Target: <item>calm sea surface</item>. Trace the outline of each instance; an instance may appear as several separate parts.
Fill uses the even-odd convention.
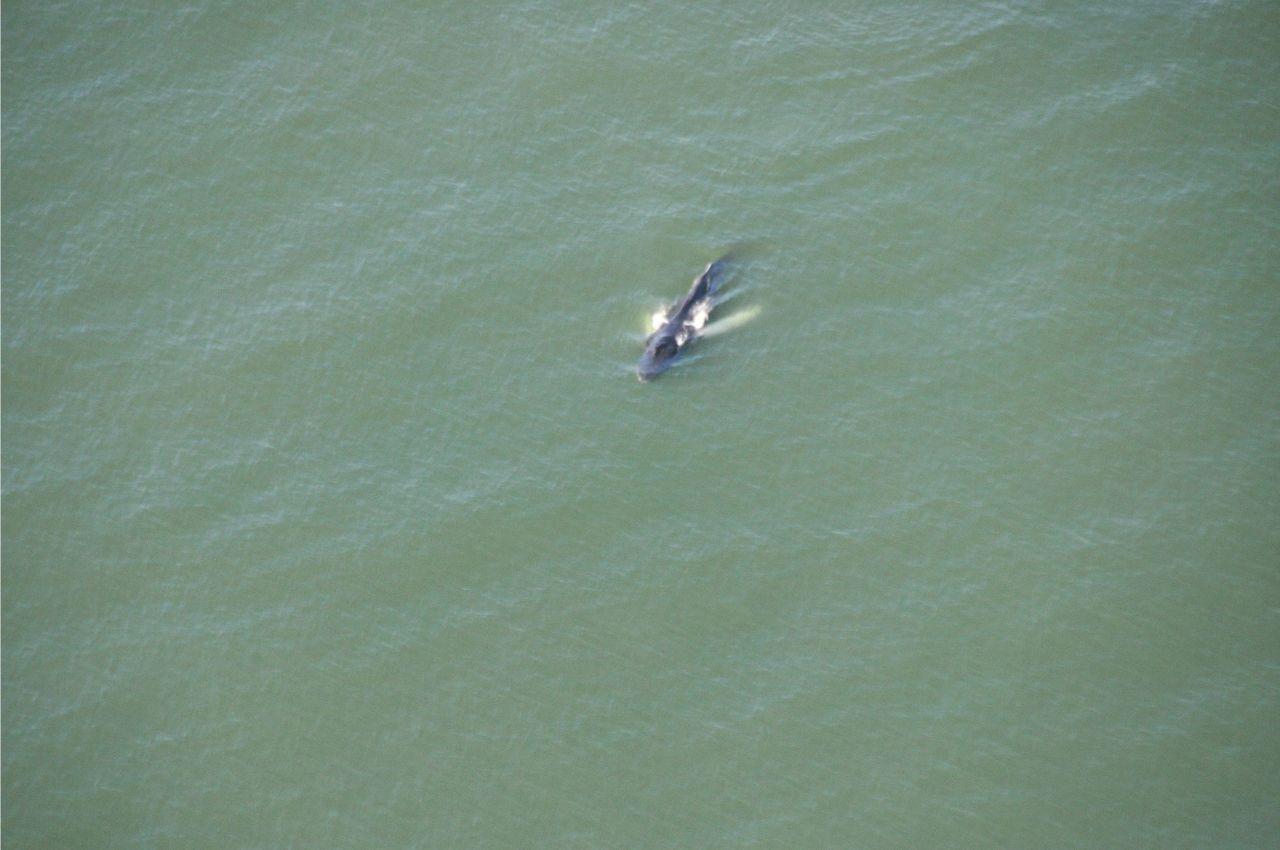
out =
[[[3,11],[3,813],[7,848],[588,848],[1273,847],[1280,843],[1280,8],[1273,2],[995,2],[431,3],[9,2]],[[651,385],[634,379],[648,314],[681,294],[706,263],[733,252],[726,317],[747,316]]]

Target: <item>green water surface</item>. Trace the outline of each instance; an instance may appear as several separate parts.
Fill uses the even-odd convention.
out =
[[[11,848],[1272,847],[1280,831],[1280,14],[1271,2],[766,3],[118,3],[8,3],[3,12],[3,835]],[[725,251],[734,256],[722,315],[757,313],[650,385],[634,380],[647,317]]]

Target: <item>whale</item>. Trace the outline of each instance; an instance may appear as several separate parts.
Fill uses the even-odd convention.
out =
[[[642,382],[651,381],[667,370],[687,346],[700,336],[715,305],[713,297],[719,287],[725,271],[727,258],[722,258],[708,264],[702,273],[695,278],[687,294],[668,309],[654,317],[656,329],[646,340],[645,349],[637,367],[637,377]]]

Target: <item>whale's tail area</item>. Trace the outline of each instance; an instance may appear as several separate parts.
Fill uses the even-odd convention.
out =
[[[706,295],[712,295],[718,289],[726,276],[730,262],[730,255],[726,254],[719,259],[708,264],[701,277],[707,278],[707,288]]]
[[[709,300],[719,288],[724,278],[727,267],[726,258],[722,258],[709,263],[701,274],[694,278],[691,288],[677,309],[683,311],[701,302]]]

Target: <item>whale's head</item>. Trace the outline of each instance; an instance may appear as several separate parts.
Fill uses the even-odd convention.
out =
[[[657,335],[649,342],[637,368],[637,375],[640,381],[646,382],[658,376],[670,366],[679,350],[679,345],[676,339],[671,335]]]

